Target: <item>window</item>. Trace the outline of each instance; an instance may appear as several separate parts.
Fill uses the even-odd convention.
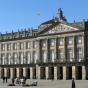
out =
[[[33,41],[33,48],[37,48],[38,44],[38,42],[37,41]]]
[[[31,46],[31,42],[26,42],[26,49],[29,49]]]
[[[46,62],[47,58],[47,52],[46,51],[42,51],[42,58],[43,62]]]
[[[31,62],[31,53],[30,52],[26,52],[27,64],[30,64]]]
[[[50,46],[55,46],[55,41],[56,43],[55,39],[50,39]]]
[[[19,54],[19,59],[21,64],[25,63],[23,62],[24,60],[24,54],[25,53],[21,52]]]
[[[53,62],[54,62],[55,58],[55,52],[56,51],[52,50],[50,52],[50,61]]]
[[[25,43],[21,42],[20,41],[19,46],[20,49],[24,49],[24,44]]]
[[[83,59],[83,55],[82,48],[77,48],[77,61],[79,61],[79,62]]]
[[[71,61],[72,63],[73,57],[73,49],[67,49],[67,61]]]
[[[17,43],[13,43],[13,50],[17,50]]]
[[[11,54],[9,53],[7,53],[8,64],[11,64]]]
[[[1,51],[5,51],[5,44],[1,44]]]
[[[33,54],[33,62],[36,63],[37,61],[37,59],[38,55],[36,51],[34,51]]]
[[[4,65],[6,61],[5,54],[1,54],[2,64]]]
[[[14,64],[19,64],[19,62],[18,58],[17,53],[13,53]]]
[[[76,40],[77,42],[77,44],[81,44],[82,42],[82,36],[77,36]]]
[[[11,50],[11,44],[9,44],[11,43],[7,44],[7,50]]]
[[[42,43],[42,47],[46,47],[46,40],[42,40],[41,43]]]
[[[60,61],[63,61],[64,59],[64,50],[59,50],[59,55],[58,53],[59,57],[58,55]]]
[[[67,44],[71,45],[72,43],[73,45],[73,37],[67,37]]]
[[[58,43],[61,47],[61,45],[64,45],[64,38],[60,38],[58,39]]]

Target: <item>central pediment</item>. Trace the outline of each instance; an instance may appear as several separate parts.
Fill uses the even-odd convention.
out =
[[[73,31],[80,30],[79,28],[73,27],[68,24],[61,23],[57,23],[59,24],[53,26],[53,25],[44,29],[39,33],[40,35],[45,34],[51,34],[60,33]]]

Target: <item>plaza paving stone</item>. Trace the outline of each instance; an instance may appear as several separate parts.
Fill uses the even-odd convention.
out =
[[[4,83],[4,85],[2,79],[0,79],[0,88],[71,88],[72,81],[70,80],[37,80],[38,82],[38,86],[22,87],[21,85],[19,86],[20,85],[14,86],[8,86],[9,83],[11,83],[11,80],[8,80],[8,83]],[[88,80],[75,80],[76,88],[88,88]],[[30,84],[34,81],[36,80],[27,80],[27,84]]]

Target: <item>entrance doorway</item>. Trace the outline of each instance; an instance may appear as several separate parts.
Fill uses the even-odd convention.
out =
[[[7,78],[10,78],[10,68],[7,68]]]
[[[60,69],[59,79],[63,79],[63,67],[58,68]]]
[[[5,77],[4,76],[4,68],[2,68],[1,71],[1,78]]]
[[[20,68],[20,73],[19,71],[20,75],[20,78],[23,78],[23,68]]]
[[[33,73],[33,79],[36,79],[36,68],[35,67],[32,69]]]
[[[77,66],[76,71],[77,75],[76,73],[76,78],[79,80],[83,79],[82,78],[82,66]]]
[[[29,80],[30,77],[30,68],[27,68],[26,71],[26,75]]]
[[[46,78],[45,75],[45,67],[40,67],[40,79],[45,79]]]
[[[72,79],[72,67],[70,66],[71,67],[67,67],[67,73],[66,76],[67,74],[67,79]]]
[[[17,76],[17,72],[16,68],[13,68],[13,78],[16,78]]]
[[[49,79],[54,79],[54,67],[49,67]]]

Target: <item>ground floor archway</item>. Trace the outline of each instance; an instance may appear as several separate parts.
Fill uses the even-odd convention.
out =
[[[7,68],[7,78],[10,78],[10,74],[11,76],[10,72],[10,68]]]
[[[63,67],[59,67],[60,73],[59,75],[59,79],[63,79]]]
[[[26,78],[28,78],[29,80],[30,76],[30,68],[26,68]]]
[[[45,73],[45,67],[40,67],[40,79],[45,79],[46,78]]]
[[[76,78],[77,80],[81,80],[82,78],[82,66],[77,66],[76,69]]]
[[[36,79],[36,68],[34,66],[32,70],[33,72],[32,71],[33,74],[33,79]]]
[[[49,67],[49,79],[54,79],[54,67]]]
[[[68,66],[66,72],[66,78],[67,80],[72,79],[72,66]]]
[[[5,77],[4,76],[4,68],[1,68],[1,78]]]

